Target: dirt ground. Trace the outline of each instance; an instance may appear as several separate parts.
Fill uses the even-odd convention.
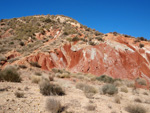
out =
[[[29,77],[31,73],[23,72],[26,74],[22,74],[23,81],[21,83],[5,82],[0,82],[0,113],[48,113],[50,112],[46,110],[45,104],[46,106],[46,99],[50,97],[53,98],[60,100],[61,104],[65,107],[64,113],[128,113],[125,109],[126,106],[132,104],[137,105],[135,104],[139,104],[141,105],[147,109],[147,113],[150,113],[150,92],[147,90],[142,89],[138,89],[138,93],[133,94],[132,88],[128,88],[128,93],[125,93],[120,91],[120,87],[118,87],[119,90],[117,95],[120,97],[120,102],[119,104],[114,101],[115,95],[112,96],[108,95],[101,94],[99,90],[100,90],[103,84],[97,84],[93,82],[76,80],[68,79],[63,79],[55,77],[54,82],[60,85],[65,91],[66,95],[62,96],[43,96],[40,92],[39,85],[35,83],[32,83]],[[76,84],[79,82],[82,82],[86,84],[92,85],[97,89],[97,93],[91,97],[86,97],[83,91],[79,89],[76,88]],[[15,92],[23,92],[24,94],[23,98],[18,98],[15,96]],[[95,109],[90,111],[86,106],[91,105],[95,107]],[[135,98],[139,98],[142,102],[138,103],[134,101]],[[146,92],[146,95],[144,95],[144,92]]]

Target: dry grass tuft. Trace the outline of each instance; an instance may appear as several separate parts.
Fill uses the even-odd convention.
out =
[[[53,98],[48,98],[46,101],[46,107],[47,111],[54,113],[60,113],[61,109],[62,111],[62,106],[60,102],[60,101],[57,100]]]
[[[44,79],[40,81],[39,85],[40,91],[43,95],[47,96],[50,95],[61,95],[59,96],[65,95],[65,93],[61,87],[57,84],[53,84],[48,81],[50,80]]]
[[[91,104],[90,104],[86,106],[86,109],[89,111],[95,111],[96,108],[97,107]]]
[[[126,86],[122,86],[120,90],[121,92],[128,93],[128,88]]]
[[[138,105],[128,105],[125,109],[127,112],[132,113],[146,113],[147,112],[146,108],[142,107],[144,106]]]
[[[120,96],[118,95],[117,94],[114,98],[114,102],[120,104],[121,103],[120,99]]]
[[[24,93],[22,92],[17,92],[19,91],[15,92],[15,96],[18,98],[23,98],[24,97]]]

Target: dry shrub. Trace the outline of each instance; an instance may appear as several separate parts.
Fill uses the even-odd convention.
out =
[[[31,78],[32,83],[37,83],[38,84],[40,82],[41,78],[42,77],[38,76],[32,75]]]
[[[147,111],[143,106],[139,105],[128,105],[125,109],[127,112],[132,113],[146,113]]]
[[[56,113],[60,113],[61,110],[62,112],[62,106],[60,102],[60,101],[57,100],[53,98],[48,98],[46,101],[46,108],[49,112]]]
[[[133,87],[131,88],[135,87],[135,82],[134,81],[126,80],[125,79],[124,84],[128,87]]]
[[[111,77],[106,75],[102,75],[98,77],[96,77],[96,80],[105,82],[106,83],[113,83],[114,81],[115,80]]]
[[[104,84],[102,88],[103,94],[108,94],[112,95],[118,93],[118,88],[115,88],[117,87],[112,84],[105,84],[105,86]]]
[[[53,75],[49,75],[49,81],[54,81],[54,76]]]
[[[66,73],[62,73],[61,75],[60,73],[58,77],[61,78],[70,78],[70,74]]]
[[[76,83],[76,88],[84,91],[84,93],[95,93],[93,94],[97,93],[96,89],[92,86],[82,83],[78,83],[77,85]]]
[[[116,80],[116,82],[115,80],[113,84],[116,86],[121,86],[122,84],[122,82],[118,80]]]
[[[61,95],[59,96],[65,95],[65,93],[61,87],[57,84],[53,84],[49,82],[50,81],[46,79],[42,79],[39,84],[40,91],[42,94],[46,96],[51,95]]]
[[[6,61],[7,59],[4,55],[0,55],[0,61]]]
[[[126,86],[122,86],[120,90],[121,92],[128,93],[128,88]]]
[[[114,98],[114,102],[120,104],[121,103],[120,99],[120,96],[118,95],[117,94]]]
[[[143,95],[150,95],[146,92],[143,92]]]
[[[55,73],[61,73],[62,75],[63,71],[63,70],[55,68],[54,68],[51,70]]]
[[[15,92],[15,96],[18,98],[23,98],[24,97],[24,93],[22,92],[17,92],[19,91]]]
[[[146,99],[144,103],[149,104],[150,104],[150,99],[147,100]]]
[[[12,66],[8,66],[10,67],[6,67],[3,71],[0,72],[0,81],[4,81],[15,82],[21,82],[21,78],[19,74],[20,73],[18,73],[16,68]]]
[[[142,100],[138,98],[134,99],[135,102],[142,103]]]
[[[95,111],[96,107],[95,105],[90,104],[86,106],[86,109],[89,111]]]
[[[136,80],[138,84],[143,85],[147,85],[147,83],[145,79],[143,78],[137,78]]]
[[[30,65],[38,68],[42,68],[41,67],[38,63],[39,62],[30,62]]]
[[[35,72],[35,75],[41,76],[43,74],[40,72]]]
[[[25,69],[28,67],[25,65],[19,65],[20,68]]]

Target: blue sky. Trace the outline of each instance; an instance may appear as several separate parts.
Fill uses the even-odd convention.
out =
[[[150,0],[3,0],[1,1],[0,2],[1,6],[0,7],[0,19],[19,17],[32,15],[43,14],[45,15],[50,14],[62,14],[71,17],[75,19],[84,25],[86,25],[89,27],[94,28],[99,31],[105,33],[116,31],[118,32],[118,33],[131,35],[136,37],[140,37],[142,36],[148,39],[150,39]]]

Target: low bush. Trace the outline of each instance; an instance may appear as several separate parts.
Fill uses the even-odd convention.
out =
[[[128,91],[127,87],[123,86],[122,86],[120,90],[121,92],[128,93]]]
[[[72,40],[73,42],[81,40],[77,37],[74,37]]]
[[[43,74],[39,72],[35,72],[35,75],[40,76]]]
[[[118,93],[118,88],[117,88],[112,84],[105,84],[105,86],[104,84],[102,88],[103,94],[108,94],[112,95]]]
[[[32,83],[34,83],[38,84],[40,82],[41,78],[40,76],[32,75],[31,78]]]
[[[42,94],[47,96],[48,95],[61,95],[59,96],[65,95],[65,93],[61,87],[59,85],[50,83],[48,80],[43,79],[43,80],[40,81],[39,85],[40,91]]]
[[[21,82],[21,78],[18,72],[17,73],[17,69],[11,66],[10,67],[6,67],[5,69],[0,72],[0,81],[4,81],[15,82]]]
[[[86,106],[86,109],[89,111],[95,111],[96,108],[97,107],[91,104],[90,104]]]
[[[82,83],[78,83],[77,85],[76,83],[76,88],[84,91],[84,93],[95,93],[93,94],[97,93],[96,89],[92,86]]]
[[[128,105],[125,109],[127,112],[132,113],[146,113],[147,111],[143,106],[137,105]]]
[[[0,56],[0,61],[6,61],[7,60],[5,56],[1,55]]]
[[[125,79],[124,84],[128,87],[133,87],[131,88],[135,87],[135,82],[134,81],[126,80]]]
[[[96,38],[99,42],[100,41],[104,42],[104,39],[100,37],[95,37],[95,40]]]
[[[121,104],[119,103],[121,103],[120,98],[117,94],[114,98],[115,103]]]
[[[140,103],[142,103],[142,100],[138,98],[135,98],[134,101]]]
[[[46,108],[49,112],[56,113],[60,113],[61,110],[62,112],[62,106],[60,102],[60,101],[57,100],[53,98],[48,98],[46,101]]]
[[[28,67],[25,65],[19,65],[20,68],[25,69]]]
[[[55,73],[61,73],[62,75],[63,71],[63,70],[55,68],[54,68],[51,70]]]
[[[31,65],[35,67],[40,68],[42,67],[37,63],[39,62],[30,62],[30,66]]]
[[[106,75],[102,75],[98,77],[96,77],[96,80],[105,82],[106,83],[113,83],[114,81],[114,79],[113,78]]]
[[[122,82],[118,80],[114,80],[114,84],[113,82],[114,85],[119,87],[120,86],[122,85]]]
[[[61,73],[63,74],[59,74],[58,77],[61,78],[70,78],[70,74],[68,73]]]
[[[24,93],[22,92],[17,92],[19,91],[15,92],[15,96],[18,98],[23,98],[24,97]]]
[[[89,43],[89,45],[95,46],[97,44],[91,41],[87,42]]]
[[[141,78],[137,78],[136,81],[138,84],[143,85],[147,85],[147,83],[145,79]]]
[[[145,47],[144,46],[144,44],[140,43],[139,46],[141,48]]]
[[[24,42],[21,41],[20,44],[22,46],[26,45],[24,43]]]

